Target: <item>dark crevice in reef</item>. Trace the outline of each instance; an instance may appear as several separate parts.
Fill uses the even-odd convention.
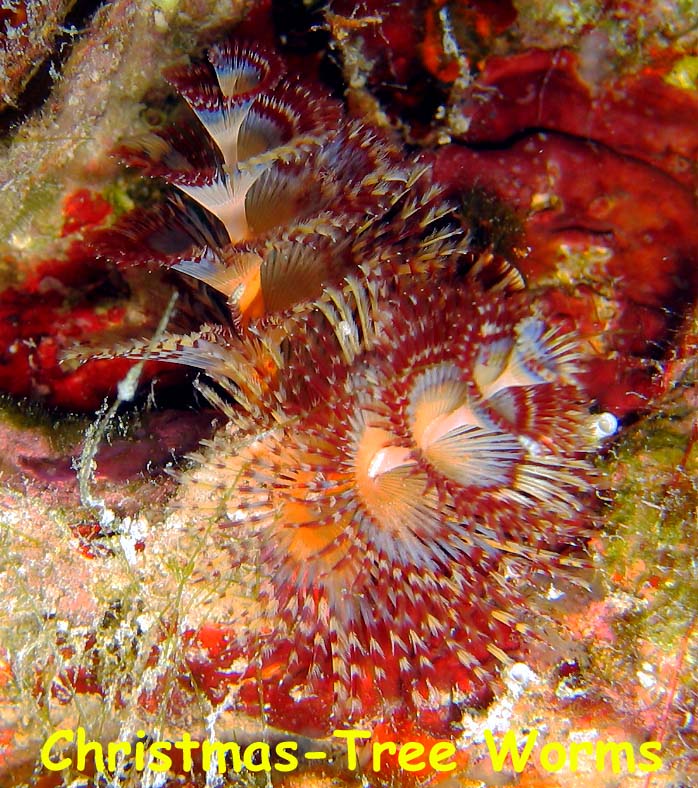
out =
[[[325,14],[332,7],[324,0],[272,0],[271,11],[278,46],[290,63],[297,59],[297,69],[302,73],[309,68],[319,80],[325,84],[337,98],[343,99],[346,94],[347,87],[342,66],[342,58],[337,48],[332,46],[332,35]],[[412,60],[407,80],[401,83],[390,77],[391,71],[385,62],[384,53],[376,52],[375,72],[366,87],[396,122],[407,123],[417,130],[417,137],[426,134],[433,123],[437,111],[447,98],[447,88],[424,69],[415,55]]]
[[[54,86],[57,77],[84,29],[98,9],[104,4],[104,0],[77,0],[59,27],[52,48],[52,52],[37,69],[18,98],[15,106],[4,109],[0,114],[0,136],[5,136],[41,107],[48,98]]]
[[[324,13],[327,7],[327,2],[315,2],[307,3],[302,0],[272,0],[271,14],[276,33],[283,48],[299,54],[308,54],[322,51],[328,48],[330,35],[325,23]]]
[[[386,109],[390,116],[409,124],[412,129],[412,134],[418,139],[426,135],[433,126],[439,108],[447,101],[448,93],[441,82],[433,78],[426,71],[416,71],[406,84],[400,84],[384,82],[375,86],[372,91],[382,106]]]
[[[324,15],[329,5],[325,0],[315,0],[308,2],[301,0],[271,0],[271,15],[279,48],[289,60],[309,58],[317,58],[317,76],[332,92],[338,98],[343,98],[346,88],[340,60],[331,49],[331,34]]]

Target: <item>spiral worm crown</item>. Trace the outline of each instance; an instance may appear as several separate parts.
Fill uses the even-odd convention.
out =
[[[159,261],[199,281],[225,301],[227,317],[163,339],[154,350],[139,342],[108,352],[139,358],[146,356],[203,369],[213,383],[199,386],[229,421],[196,457],[197,466],[183,481],[208,489],[234,563],[259,565],[263,628],[240,636],[241,647],[262,668],[286,660],[271,680],[308,697],[331,685],[334,713],[361,716],[368,687],[385,697],[398,692],[419,702],[454,683],[472,691],[489,682],[495,664],[521,649],[531,589],[576,565],[587,527],[583,501],[589,486],[587,410],[578,377],[584,362],[575,338],[546,325],[534,312],[518,272],[501,259],[474,256],[453,207],[430,181],[429,168],[409,160],[383,132],[345,118],[341,107],[314,88],[283,81],[283,64],[274,54],[229,41],[211,48],[206,61],[170,71],[168,77],[192,109],[190,120],[172,129],[121,146],[126,162],[174,185],[170,202],[141,217],[127,217],[102,238],[102,252],[126,262]]]

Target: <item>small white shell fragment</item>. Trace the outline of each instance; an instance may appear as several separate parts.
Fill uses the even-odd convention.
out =
[[[595,416],[591,422],[592,437],[596,441],[601,441],[615,434],[619,428],[618,420],[611,412],[605,412]]]

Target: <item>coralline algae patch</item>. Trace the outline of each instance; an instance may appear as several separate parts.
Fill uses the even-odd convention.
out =
[[[696,379],[695,360],[672,371],[672,390],[656,404],[654,413],[640,426],[630,427],[606,461],[616,495],[607,516],[619,538],[609,540],[603,547],[607,570],[614,584],[639,601],[623,629],[625,636],[641,633],[648,642],[657,644],[669,653],[695,625],[696,595],[697,590],[693,565],[696,548],[695,528],[690,513],[695,511],[696,504],[694,479],[698,470],[695,421]]]
[[[95,258],[94,248],[86,238],[91,230],[109,221],[114,205],[92,190],[81,188],[69,192],[62,201],[54,230],[56,238],[49,242],[47,252],[38,259],[28,259],[21,247],[34,243],[17,229],[4,247],[0,261],[0,382],[0,390],[18,397],[28,397],[65,410],[95,411],[133,365],[121,359],[93,364],[79,369],[61,364],[62,354],[77,342],[86,342],[98,337],[114,337],[152,331],[157,323],[156,305],[166,303],[166,283],[155,275],[141,271],[119,272]],[[148,365],[145,379],[166,371],[153,363]],[[154,284],[154,294],[144,297],[146,288]]]
[[[129,274],[127,278],[111,273],[95,260],[93,248],[78,240],[56,259],[41,261],[24,280],[6,287],[0,293],[0,390],[16,396],[29,397],[66,410],[95,411],[133,365],[125,360],[96,362],[88,367],[69,369],[61,363],[62,354],[76,343],[88,341],[97,336],[103,337],[129,335],[135,330],[152,330],[154,326],[153,300],[143,301],[143,287],[152,283],[142,272]],[[151,377],[163,369],[155,364],[150,364],[145,377]],[[68,213],[65,226],[71,228],[71,217]],[[16,265],[8,260],[6,266]]]

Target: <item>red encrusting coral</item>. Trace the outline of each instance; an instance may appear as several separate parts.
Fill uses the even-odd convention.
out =
[[[366,17],[352,21],[351,9],[339,3],[347,19],[333,22],[352,43],[347,56],[363,64],[361,74],[368,87],[385,101],[383,109],[399,123],[409,116],[416,93],[407,88],[421,68],[441,81],[440,106],[432,107],[432,123],[426,126],[422,117],[410,121],[410,134],[418,137],[435,132],[459,144],[437,151],[436,179],[458,193],[482,186],[517,211],[522,227],[518,248],[533,248],[522,265],[533,286],[554,307],[548,311],[554,321],[580,322],[599,358],[592,364],[593,396],[619,416],[644,411],[663,384],[658,364],[671,342],[696,285],[694,270],[698,251],[694,229],[698,98],[690,77],[691,56],[668,42],[682,31],[681,21],[655,12],[648,21],[629,3],[608,3],[592,12],[568,9],[576,23],[561,37],[572,42],[568,46],[522,45],[533,36],[532,23],[554,26],[564,17],[550,19],[536,9],[515,9],[510,4],[430,2],[424,9],[427,24],[421,49],[413,43],[423,24],[406,16],[406,29],[396,35],[388,22],[396,6],[384,0],[375,0],[365,5]],[[406,59],[410,65],[400,76],[385,70],[386,59]],[[600,253],[609,257],[607,266],[594,258]],[[548,28],[540,30],[540,41],[548,41]],[[579,172],[595,174],[593,178],[579,177]]]
[[[458,138],[467,143],[502,143],[523,132],[534,129],[553,130],[573,135],[581,139],[594,140],[620,153],[645,162],[665,172],[689,187],[697,181],[693,163],[698,155],[698,133],[695,126],[698,98],[695,93],[669,84],[666,79],[672,59],[660,59],[656,66],[650,64],[637,72],[599,83],[587,73],[579,53],[566,49],[556,50],[534,50],[502,57],[489,57],[467,97],[459,105],[459,109],[468,120],[467,130]]]
[[[474,42],[480,47],[486,47],[494,36],[504,33],[516,20],[517,12],[511,0],[476,0],[466,3],[449,2],[449,0],[436,0],[427,5],[424,12],[424,33],[421,45],[421,62],[428,72],[443,83],[449,84],[454,82],[463,72],[462,54],[453,49],[455,42],[451,28],[470,31]],[[447,30],[451,33],[452,41],[448,40]],[[395,39],[387,33],[392,45]]]
[[[152,330],[158,317],[154,310],[145,309],[142,294],[138,294],[142,274],[138,275],[129,282],[115,275],[110,264],[96,259],[90,233],[112,213],[107,200],[84,189],[78,189],[64,200],[64,219],[61,235],[69,239],[64,252],[55,258],[38,261],[28,268],[20,281],[0,291],[0,390],[16,396],[29,397],[66,410],[95,411],[115,389],[133,364],[123,359],[95,361],[77,368],[61,364],[63,354],[77,342],[90,342],[99,337],[120,336],[125,332]],[[159,372],[166,378],[174,379],[170,370],[151,361],[143,371],[143,380],[151,379]],[[21,270],[20,264],[7,261],[10,268]]]
[[[124,310],[116,305],[99,315],[89,303],[71,307],[66,305],[72,277],[77,277],[81,288],[85,286],[85,265],[94,259],[81,250],[69,261],[54,261],[39,267],[22,289],[11,287],[0,293],[0,389],[15,395],[38,397],[58,406],[81,409],[96,409],[132,365],[123,362],[98,364],[66,374],[61,368],[59,354],[77,340],[89,338],[120,324]],[[101,369],[103,374],[93,378],[96,367]]]
[[[698,256],[698,234],[694,219],[694,200],[690,192],[667,175],[646,164],[592,144],[550,133],[531,135],[505,150],[478,151],[452,146],[441,149],[434,159],[435,178],[456,193],[466,186],[487,190],[518,211],[524,224],[529,253],[518,263],[530,286],[539,292],[542,310],[557,324],[573,326],[597,352],[591,361],[587,390],[602,406],[619,416],[644,408],[662,384],[655,365],[660,351],[666,344],[696,286],[695,261]]]
[[[86,189],[79,189],[67,196],[63,204],[63,211],[65,218],[61,232],[61,237],[67,236],[88,228],[98,225],[110,215],[112,211],[111,204],[101,196]]]

